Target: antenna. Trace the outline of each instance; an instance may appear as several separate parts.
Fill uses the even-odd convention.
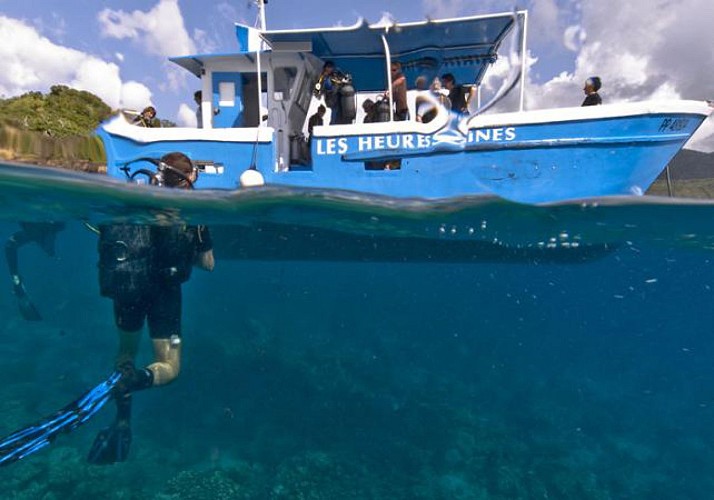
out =
[[[268,3],[268,0],[254,0],[256,5],[258,8],[258,18],[256,21],[256,25],[259,25],[260,29],[262,32],[266,31],[265,5]]]

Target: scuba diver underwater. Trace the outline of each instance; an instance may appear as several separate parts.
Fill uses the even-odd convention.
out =
[[[0,440],[0,465],[13,463],[50,444],[57,435],[72,431],[90,418],[112,398],[116,404],[116,417],[110,425],[99,432],[87,456],[88,463],[103,465],[126,461],[132,439],[130,422],[133,392],[164,385],[176,380],[180,372],[181,348],[182,284],[190,278],[193,265],[211,272],[215,266],[210,235],[206,227],[187,225],[173,220],[168,224],[158,225],[122,223],[101,225],[94,230],[99,236],[99,278],[100,294],[113,300],[114,319],[119,338],[119,345],[114,371],[107,379],[56,413]],[[192,189],[199,171],[187,156],[181,153],[170,153],[159,159],[143,158],[130,163],[141,161],[152,163],[157,170],[139,169],[132,173],[126,168],[127,177],[134,180],[140,175],[147,176],[150,184],[180,189]],[[147,322],[155,359],[148,366],[139,368],[134,365],[138,352],[140,336],[145,322]]]
[[[16,298],[21,315],[27,321],[40,321],[42,317],[39,311],[30,298],[24,285],[19,269],[18,252],[21,247],[29,243],[35,243],[50,257],[55,257],[55,243],[57,234],[65,228],[65,224],[61,222],[20,222],[21,230],[16,232],[7,239],[5,246],[5,256],[12,282],[13,292]]]

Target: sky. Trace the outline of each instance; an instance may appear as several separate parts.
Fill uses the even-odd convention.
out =
[[[281,29],[353,25],[361,16],[371,23],[390,18],[400,22],[510,11],[515,7],[528,9],[528,76],[526,90],[526,110],[580,105],[583,83],[588,76],[599,75],[604,83],[600,93],[606,103],[659,99],[714,100],[714,0],[521,0],[517,2],[496,0],[269,0],[266,8],[268,29]],[[193,92],[200,87],[199,79],[169,61],[169,57],[212,52],[226,53],[237,49],[233,23],[256,24],[257,10],[251,0],[0,0],[0,97],[13,97],[29,91],[47,91],[51,85],[62,84],[93,92],[114,108],[140,109],[150,104],[157,107],[159,117],[187,126],[196,124]],[[707,152],[714,152],[714,118],[710,117],[686,147]],[[509,70],[509,57],[501,57],[491,69],[484,82],[484,90],[495,90]]]

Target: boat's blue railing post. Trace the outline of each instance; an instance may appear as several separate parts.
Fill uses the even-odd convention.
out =
[[[389,27],[386,27],[385,34],[381,35],[381,38],[384,46],[386,59],[386,65],[388,84],[388,94],[389,102],[390,118],[390,122],[393,121],[393,114],[394,110],[392,90],[391,62],[391,55],[388,43],[386,39],[385,35],[388,31]]]

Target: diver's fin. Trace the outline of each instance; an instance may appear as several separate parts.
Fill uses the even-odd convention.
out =
[[[115,421],[111,426],[106,428],[99,432],[89,452],[87,459],[89,463],[97,465],[106,465],[125,461],[128,455],[131,442],[131,430],[128,421]]]
[[[47,446],[61,433],[70,432],[84,423],[96,413],[112,396],[112,390],[122,375],[118,372],[114,372],[109,378],[85,393],[79,398],[66,406],[54,414],[39,421],[34,424],[19,430],[0,440],[0,467],[17,461]]]
[[[25,320],[32,321],[40,321],[42,318],[38,310],[32,302],[27,294],[25,289],[21,282],[14,286],[14,293],[17,297],[18,305],[22,316]]]
[[[26,294],[22,297],[18,297],[18,305],[22,316],[25,320],[30,321],[41,321],[42,318],[38,310]]]

